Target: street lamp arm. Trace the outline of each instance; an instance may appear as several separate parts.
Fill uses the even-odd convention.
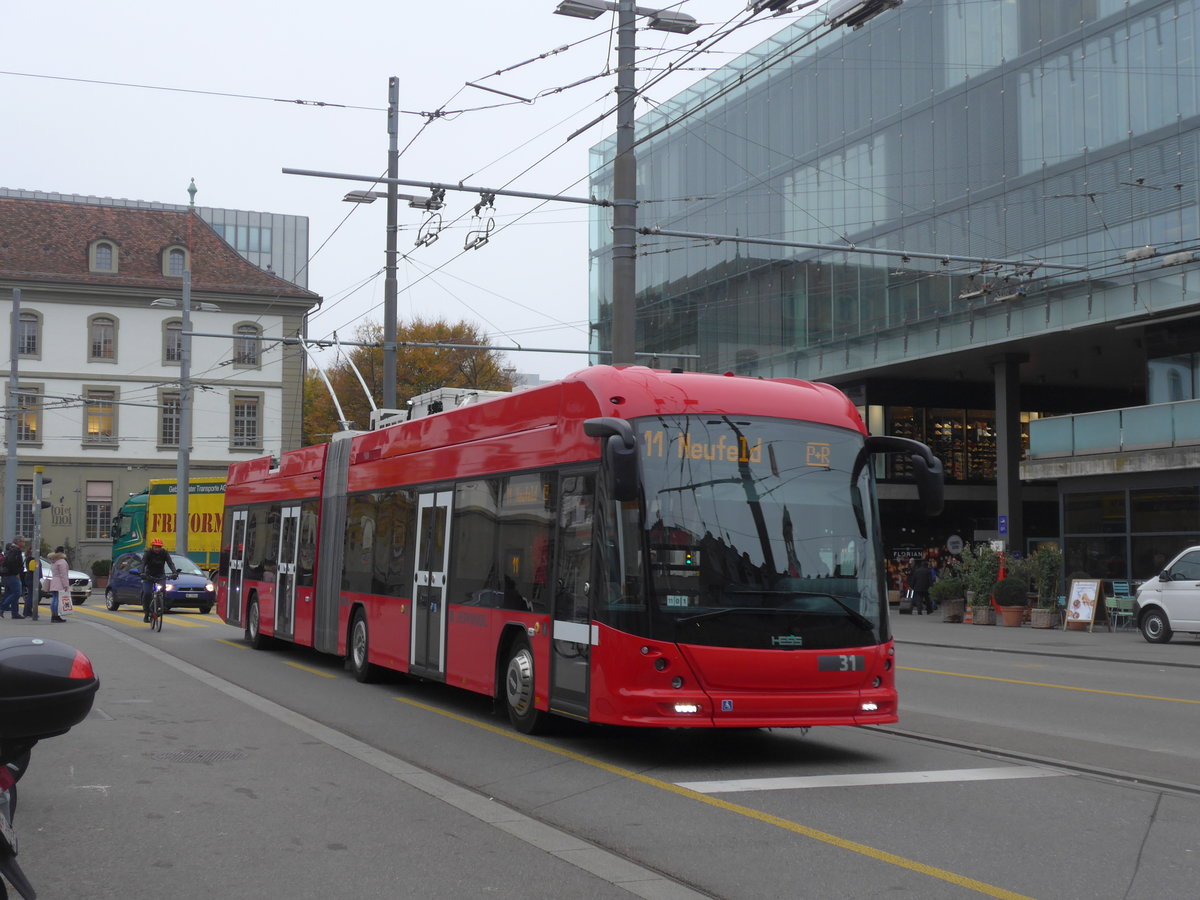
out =
[[[425,188],[431,191],[453,191],[480,194],[488,193],[498,196],[508,196],[529,199],[553,201],[598,206],[612,206],[610,201],[592,197],[584,198],[558,194],[546,194],[487,187],[472,186],[459,183],[444,183],[354,174],[291,168],[282,168],[283,174],[328,178],[363,182],[377,184],[391,184]]]

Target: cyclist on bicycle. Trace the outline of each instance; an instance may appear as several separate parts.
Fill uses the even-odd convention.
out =
[[[144,553],[141,564],[143,617],[143,622],[149,622],[150,602],[158,580],[164,576],[168,567],[176,576],[179,571],[168,552],[164,548],[162,538],[153,538],[150,546]]]

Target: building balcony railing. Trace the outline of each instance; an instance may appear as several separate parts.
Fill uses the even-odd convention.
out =
[[[1183,401],[1038,419],[1030,423],[1028,460],[1166,449],[1200,445],[1200,400]]]

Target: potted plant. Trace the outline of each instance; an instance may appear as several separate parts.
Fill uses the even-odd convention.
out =
[[[1032,582],[1037,596],[1036,607],[1031,614],[1031,625],[1036,628],[1052,628],[1058,623],[1057,599],[1062,593],[1063,555],[1057,547],[1046,543],[1038,548],[1029,558]]]
[[[965,610],[965,589],[962,579],[954,575],[943,575],[932,586],[930,590],[931,601],[943,611],[943,622],[963,622]]]
[[[1021,625],[1024,620],[1027,601],[1028,587],[1026,582],[1018,578],[1007,577],[994,582],[992,594],[1000,610],[1004,625],[1012,627]]]
[[[967,604],[971,606],[973,624],[990,625],[995,624],[995,612],[991,602],[991,590],[998,576],[1000,560],[996,552],[986,542],[973,545],[968,544],[963,547],[958,570],[963,583]]]
[[[94,586],[100,589],[104,589],[107,585],[108,579],[111,569],[111,559],[103,558],[95,559],[91,564],[91,570],[93,577]]]

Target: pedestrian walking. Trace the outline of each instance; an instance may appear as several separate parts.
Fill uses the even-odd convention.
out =
[[[913,606],[917,614],[921,613],[932,614],[933,609],[930,592],[934,577],[926,561],[922,558],[918,558],[914,563],[908,575],[908,586],[913,592]]]
[[[18,535],[6,546],[0,566],[0,581],[3,587],[3,592],[0,596],[0,618],[5,611],[10,612],[13,619],[25,618],[20,612],[19,606],[22,597],[25,566],[24,550],[27,540],[22,536]]]
[[[70,595],[69,567],[63,546],[59,546],[48,558],[51,563],[50,583],[49,588],[51,595],[51,623],[61,623],[67,620],[61,616],[60,599]]]

